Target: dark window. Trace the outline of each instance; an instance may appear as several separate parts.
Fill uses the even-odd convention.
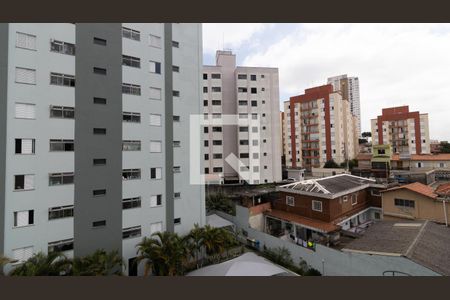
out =
[[[93,99],[93,103],[96,104],[101,104],[106,105],[107,101],[107,99],[106,98],[94,97]]]
[[[71,55],[75,55],[75,45],[73,44],[55,40],[52,40],[50,49],[53,53],[54,52]]]
[[[175,122],[179,122],[180,120],[180,116],[178,116],[174,115],[173,118],[174,123]]]
[[[123,112],[123,122],[136,123],[140,123],[141,121],[141,115],[140,113],[130,112]]]
[[[180,71],[180,67],[178,66],[173,65],[172,67],[172,71],[175,72],[179,72]]]
[[[211,78],[214,79],[220,79],[221,78],[221,74],[217,73],[213,73],[212,75],[211,73]]]
[[[104,135],[106,134],[106,128],[93,128],[93,134]]]
[[[123,239],[139,237],[141,236],[141,226],[134,226],[136,227],[131,227],[123,229],[122,233]]]
[[[247,79],[247,74],[238,74],[238,79]]]
[[[204,146],[207,147],[209,146],[209,141],[207,140],[204,141]]]
[[[247,88],[243,87],[238,87],[238,92],[241,93],[247,93]]]
[[[74,246],[74,239],[72,238],[73,239],[69,239],[58,241],[48,243],[48,251],[49,253],[54,252],[61,252],[73,250]]]
[[[56,106],[52,106],[54,105],[50,106],[50,118],[59,118],[74,119],[74,107]]]
[[[253,100],[252,102],[251,100],[251,106],[253,107],[257,107],[257,101]]]
[[[122,65],[138,68],[142,67],[141,66],[140,62],[140,58],[124,55],[122,55]]]
[[[208,100],[204,100],[204,106],[208,106]]]
[[[208,174],[209,174],[209,168],[205,168],[205,172],[203,173]]]
[[[161,64],[160,62],[150,61],[150,72],[153,73],[157,74],[161,74]]]
[[[203,79],[206,80],[208,79],[208,74],[207,73],[203,73]]]
[[[19,212],[14,212],[14,227],[20,226],[33,225],[34,223],[34,210],[28,210],[28,223],[26,224],[18,224],[18,216],[17,216]],[[26,211],[21,211],[24,212]]]
[[[137,95],[141,95],[141,86],[139,85],[130,84],[126,83],[122,83],[122,93],[125,94]]]
[[[209,160],[209,154],[204,154],[204,158],[205,160]]]
[[[405,207],[410,208],[414,208],[415,206],[415,201],[411,200],[399,199],[395,198],[397,199],[394,199],[395,203],[395,206]]]
[[[221,92],[221,87],[212,87],[212,92]]]
[[[248,132],[248,127],[244,127],[243,126],[239,127],[239,132]]]
[[[122,150],[125,151],[141,151],[141,141],[129,140],[124,140],[122,144]]]
[[[179,42],[175,41],[172,41],[172,47],[179,48]]]
[[[35,139],[15,139],[15,153],[18,154],[35,154]]]
[[[222,127],[212,127],[212,131],[215,132],[222,132]]]
[[[122,204],[122,208],[124,209],[128,209],[141,207],[141,197],[132,197],[134,198],[129,198],[123,199]]]
[[[128,38],[133,40],[140,41],[140,32],[138,31],[123,27],[122,30],[122,37]]]
[[[219,106],[221,105],[221,100],[212,100],[212,105]]]
[[[50,84],[53,85],[63,86],[74,87],[75,85],[75,76],[71,75],[56,73],[51,72],[50,75]]]
[[[222,158],[222,154],[220,153],[214,153],[213,155],[213,159],[221,159]]]
[[[173,96],[175,97],[179,97],[180,95],[180,91],[174,90],[173,91]]]
[[[107,40],[101,38],[95,37],[93,39],[93,43],[99,45],[106,46],[107,44]]]
[[[141,170],[139,169],[124,169],[122,172],[122,176],[123,180],[130,180],[141,179]]]
[[[67,206],[55,207],[49,208],[48,213],[48,220],[58,219],[62,218],[73,217],[74,215],[74,207],[73,205],[69,205]]]
[[[204,127],[204,133],[208,133],[209,132],[209,128],[208,127]]]
[[[214,173],[218,173],[222,172],[222,167],[214,167],[213,170]]]
[[[106,159],[93,159],[93,164],[98,166],[99,165],[106,165]]]
[[[249,145],[249,141],[247,140],[240,140],[240,145]]]
[[[66,184],[73,184],[74,182],[74,173],[72,172],[69,172],[65,173],[53,173],[49,174],[49,186],[61,185]]]
[[[174,224],[181,224],[181,218],[175,218],[174,220]]]
[[[244,100],[239,100],[239,102],[238,102],[240,106],[247,106],[248,105],[248,101]]]
[[[100,221],[94,221],[92,224],[93,227],[99,227],[106,226],[106,220],[102,220]]]
[[[101,75],[105,75],[107,74],[107,70],[104,68],[94,67],[93,70],[94,73],[97,74]]]
[[[16,175],[14,176],[15,180],[14,184],[15,190],[22,190],[24,189],[25,175]]]
[[[257,92],[257,88],[253,87],[251,89],[251,93],[254,94],[258,93]]]
[[[203,87],[203,93],[208,93],[208,87]]]
[[[219,146],[222,145],[222,140],[213,140],[213,145]]]
[[[250,74],[250,80],[252,81],[256,81],[257,80],[256,75],[252,74],[251,76]]]
[[[50,142],[50,151],[60,151],[69,152],[74,151],[74,141],[72,140],[65,140],[51,139]]]
[[[93,196],[95,197],[99,196],[103,196],[106,195],[106,189],[100,189],[96,190],[93,190]]]
[[[240,153],[240,158],[249,158],[249,153]]]

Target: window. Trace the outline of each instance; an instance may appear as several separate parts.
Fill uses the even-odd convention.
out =
[[[312,210],[315,211],[322,212],[322,203],[321,201],[313,200],[312,201]]]
[[[32,69],[16,67],[15,72],[15,82],[18,83],[30,84],[35,85],[36,83],[36,70]]]
[[[125,151],[141,151],[141,141],[133,140],[124,140],[122,144],[122,150]]]
[[[247,88],[243,87],[238,87],[238,92],[241,93],[247,93]]]
[[[241,126],[239,128],[239,132],[248,132],[248,130],[249,132],[248,127],[245,127]]]
[[[253,153],[253,159],[258,159],[259,157],[259,153]]]
[[[53,85],[63,86],[74,87],[75,85],[75,76],[71,75],[56,73],[52,73],[54,72],[50,73],[50,84]]]
[[[212,116],[213,119],[220,119],[222,115],[221,113],[213,113]]]
[[[253,166],[253,172],[258,173],[259,171],[259,166]]]
[[[173,168],[173,172],[176,173],[180,173],[181,171],[181,167],[179,166],[174,166]]]
[[[34,174],[29,174],[27,175],[15,175],[14,178],[14,190],[18,191],[23,190],[33,190],[34,188]]]
[[[49,186],[61,185],[66,184],[73,184],[74,182],[74,173],[72,172],[68,172],[64,173],[50,173],[49,176]]]
[[[174,220],[174,224],[177,225],[181,224],[181,218],[175,218]]]
[[[128,209],[137,208],[141,207],[141,197],[135,197],[131,198],[126,198],[122,200],[122,209]]]
[[[175,90],[174,89],[172,93],[174,97],[179,97],[180,95],[180,91]]]
[[[35,104],[15,103],[15,118],[26,119],[35,119]]]
[[[221,92],[221,87],[212,87],[211,90],[212,88],[212,92]]]
[[[100,158],[102,159],[98,158],[97,159],[93,159],[93,165],[96,166],[106,165],[106,159]]]
[[[347,202],[348,200],[348,196],[344,196],[342,197],[343,201],[343,202]]]
[[[205,174],[209,174],[209,168],[205,168],[204,171]]]
[[[159,62],[151,61],[149,62],[150,68],[150,72],[153,73],[157,74],[161,74],[161,63]]]
[[[135,227],[124,228],[122,232],[122,236],[124,240],[125,239],[139,237],[141,236],[141,226],[133,226]]]
[[[246,113],[239,113],[239,119],[248,119],[248,114]]]
[[[135,30],[123,27],[122,30],[122,37],[138,41],[140,41],[140,32]]]
[[[204,127],[204,133],[208,133],[209,131],[209,127]]]
[[[94,198],[95,197],[100,197],[105,196],[107,191],[105,190],[107,189],[96,189],[98,190],[93,190],[92,194]]]
[[[256,75],[252,74],[251,76],[250,74],[250,80],[252,81],[256,81],[257,79],[256,80]]]
[[[139,169],[123,169],[122,174],[122,179],[125,180],[132,180],[141,179],[141,170]]]
[[[291,196],[286,196],[286,205],[291,206],[295,206],[295,198]]]
[[[161,115],[151,114],[150,115],[150,126],[161,126]]]
[[[161,232],[162,230],[162,222],[154,222],[156,223],[151,223],[150,226],[150,231],[151,235],[157,232]]]
[[[152,195],[150,198],[150,207],[157,207],[162,205],[162,195],[160,194],[156,195]]]
[[[124,55],[122,55],[122,65],[131,67],[140,68],[141,64],[140,63],[140,58]]]
[[[74,119],[74,107],[56,106],[51,105],[50,108],[50,118],[59,118]]]
[[[214,126],[213,128],[212,126],[212,131],[215,132],[222,132],[222,127],[218,127]]]
[[[52,220],[57,219],[72,217],[74,216],[74,206],[72,205],[67,205],[69,206],[53,207],[48,209],[48,220]]]
[[[206,80],[208,79],[208,74],[207,73],[203,73],[203,79]]]
[[[209,154],[204,154],[204,158],[205,160],[209,160]]]
[[[371,195],[374,196],[381,196],[381,194],[379,190],[371,190]]]
[[[356,205],[357,203],[357,194],[353,194],[351,197],[351,203],[352,205]]]
[[[74,142],[73,140],[55,139],[50,139],[50,151],[53,152],[58,152],[60,151],[65,152],[69,152],[74,151]]]
[[[150,97],[148,98],[155,100],[161,100],[161,90],[160,88],[150,87]]]
[[[219,73],[212,73],[211,76],[212,79],[221,79],[221,74]]]
[[[26,261],[33,256],[33,246],[28,246],[30,247],[25,247],[12,250],[13,255],[12,256],[13,260],[15,260],[19,262],[23,262]]]
[[[149,45],[156,48],[161,48],[162,44],[161,39],[161,37],[155,35],[151,35],[150,33],[149,38]]]
[[[252,113],[252,118],[253,120],[257,120],[258,118],[258,114],[256,113]]]
[[[153,153],[161,153],[162,151],[162,142],[160,141],[150,141],[150,152]]]
[[[241,140],[239,141],[240,145],[249,145],[249,141],[247,140]]]
[[[208,106],[208,100],[204,100],[203,104],[204,106]]]
[[[181,198],[181,192],[175,192],[174,194],[174,198],[177,199]]]
[[[238,74],[238,79],[245,80],[247,79],[247,74]]]
[[[175,122],[179,122],[180,120],[180,116],[174,115],[173,118],[174,123]]]
[[[249,153],[240,153],[239,157],[242,158],[249,158]]]
[[[122,83],[122,93],[124,94],[137,95],[141,95],[141,86],[139,85],[130,84],[126,83]]]
[[[100,104],[105,105],[107,104],[107,100],[106,98],[94,97],[93,99],[93,103],[96,104]]]
[[[222,153],[214,153],[213,155],[213,159],[222,159]]]
[[[181,146],[181,142],[179,141],[173,141],[173,147],[180,147]]]
[[[123,122],[132,123],[140,123],[141,121],[141,117],[140,113],[132,112],[123,112]]]
[[[75,55],[75,46],[74,44],[56,40],[51,40],[50,45],[50,51],[58,53],[71,55]]]
[[[172,71],[175,72],[179,72],[180,71],[180,67],[175,65],[172,66]]]
[[[252,146],[258,146],[259,142],[258,140],[252,140]]]
[[[204,146],[207,147],[209,146],[209,141],[207,140],[204,141]]]
[[[93,39],[93,43],[98,45],[105,46],[107,45],[107,40],[101,38],[95,37]]]
[[[93,128],[93,134],[98,135],[106,135],[106,128]]]
[[[151,172],[150,177],[152,179],[162,179],[162,168],[158,167],[156,168],[151,168],[150,171]]]
[[[25,211],[18,211],[14,212],[14,227],[21,227],[31,225],[35,224],[34,223],[34,210],[27,210]]]
[[[95,221],[92,223],[92,227],[102,227],[106,226],[106,220],[101,220],[99,221]]]
[[[208,87],[203,87],[203,93],[208,93]]]
[[[32,50],[36,50],[36,36],[34,35],[23,33],[17,32],[16,39],[16,47],[21,48]]]
[[[18,154],[35,154],[35,139],[15,139],[15,153]]]
[[[257,107],[257,101],[256,100],[252,100],[251,102],[251,106],[253,107]]]
[[[221,104],[221,100],[212,100],[212,105],[215,106],[220,106]]]
[[[261,78],[265,78],[265,75],[263,74],[262,73]]]
[[[53,242],[48,243],[48,251],[49,253],[54,252],[61,252],[73,250],[74,246],[74,240],[72,237],[71,239],[67,239]]]
[[[394,200],[395,206],[399,206],[403,208],[414,208],[415,206],[415,201],[411,200],[399,199],[395,198]]]
[[[172,47],[177,48],[179,48],[179,42],[177,41],[172,41]]]
[[[222,140],[213,140],[213,145],[216,146],[221,146],[222,144]]]
[[[221,173],[222,171],[222,167],[214,167],[213,170],[214,173]]]
[[[257,88],[253,87],[251,89],[251,94],[257,94]]]

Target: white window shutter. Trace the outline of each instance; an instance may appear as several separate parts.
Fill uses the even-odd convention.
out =
[[[162,100],[161,99],[161,89],[159,88],[150,87],[150,99]]]
[[[162,151],[162,143],[159,141],[151,141],[150,144],[150,152],[159,153]]]
[[[154,47],[161,48],[161,37],[153,35],[150,35],[150,37],[149,41],[150,45]]]
[[[32,50],[36,50],[36,36],[22,33],[17,32],[16,46],[22,48],[30,49]]]
[[[16,103],[15,106],[15,117],[18,118],[35,119],[35,106],[34,104]]]
[[[36,84],[36,71],[33,69],[29,69],[16,67],[16,76],[15,81],[19,83],[34,84]]]
[[[161,126],[161,115],[154,114],[150,114],[150,125],[155,126]]]
[[[151,227],[150,229],[152,235],[153,233],[162,231],[162,222],[156,222],[158,223],[153,223],[152,222]]]
[[[162,168],[156,168],[156,179],[161,179],[162,177]]]
[[[22,139],[22,154],[32,154],[33,152],[33,140],[31,139]]]
[[[152,61],[150,61],[150,72],[155,73],[156,71],[156,63]]]
[[[25,190],[34,189],[34,175],[25,175],[25,179],[24,188]]]
[[[150,206],[152,207],[156,207],[157,205],[157,195],[152,195],[150,199]]]
[[[20,211],[16,213],[17,219],[17,227],[24,226],[28,225],[29,217],[29,211]]]
[[[22,261],[26,261],[27,260],[33,255],[33,247],[31,246],[29,247],[27,247],[16,249],[13,250],[13,255],[12,255],[14,260]]]

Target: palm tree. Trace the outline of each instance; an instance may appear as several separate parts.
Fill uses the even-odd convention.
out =
[[[22,264],[11,271],[10,274],[12,276],[56,276],[65,275],[69,274],[70,270],[71,262],[62,253],[56,252],[51,252],[47,255],[41,252],[35,254]]]
[[[225,249],[225,241],[226,237],[223,233],[223,229],[211,227],[210,225],[206,225],[204,228],[203,243],[207,255],[217,259],[221,257],[216,257],[217,255],[221,255]]]
[[[189,233],[186,237],[186,242],[188,249],[188,250],[191,255],[195,260],[197,268],[198,270],[199,266],[199,261],[201,253],[202,253],[204,237],[204,228],[201,227],[197,224],[195,224],[194,227]]]
[[[82,257],[78,257],[74,258],[72,265],[72,274],[76,276],[98,276],[119,275],[123,275],[122,268],[124,264],[122,258],[117,251],[106,252],[105,250],[101,249],[94,252],[93,254]]]
[[[182,274],[183,265],[186,261],[188,252],[185,244],[182,238],[177,235],[179,234],[168,232],[157,232],[152,234],[150,238],[144,237],[142,241],[137,245],[138,251],[137,264],[145,260],[145,271],[144,275],[147,276],[151,270],[154,275],[163,276],[173,276]]]

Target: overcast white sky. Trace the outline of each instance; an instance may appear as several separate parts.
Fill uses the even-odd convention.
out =
[[[450,24],[249,24],[203,24],[203,37],[204,64],[214,64],[214,56],[217,49],[231,49],[236,54],[238,65],[279,67],[280,85],[280,103],[291,96],[303,93],[305,88],[325,84],[328,77],[343,74],[359,77],[360,85],[362,131],[370,131],[370,120],[380,114],[383,107],[409,105],[411,111],[418,111],[429,114],[431,139],[450,140]]]

